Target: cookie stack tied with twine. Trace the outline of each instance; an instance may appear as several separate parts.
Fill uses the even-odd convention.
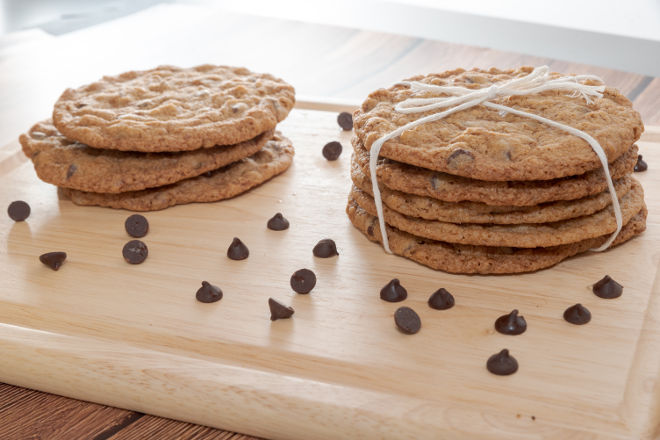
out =
[[[615,89],[605,87],[599,78],[589,75],[562,76],[544,67],[523,67],[516,70],[459,70],[414,77],[386,89],[375,90],[354,114],[353,156],[351,174],[353,183],[346,211],[353,225],[373,241],[383,243],[384,250],[446,272],[490,274],[528,272],[546,268],[578,253],[604,250],[628,240],[644,231],[647,213],[641,185],[631,175],[638,157],[636,143],[643,130],[642,120],[629,101]]]
[[[55,104],[52,118],[38,123],[19,139],[24,152],[32,161],[39,178],[60,188],[60,194],[80,205],[95,205],[139,211],[159,210],[178,204],[216,201],[236,196],[285,171],[293,160],[294,150],[290,141],[274,128],[287,116],[295,102],[294,88],[283,81],[268,74],[254,73],[244,68],[203,65],[191,68],[164,66],[144,71],[133,71],[110,77],[79,88],[66,90]]]

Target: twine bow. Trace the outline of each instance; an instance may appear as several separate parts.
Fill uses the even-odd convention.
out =
[[[604,244],[592,251],[603,251],[609,247],[622,229],[623,223],[621,209],[609,170],[607,156],[598,141],[587,133],[570,126],[543,117],[535,114],[522,111],[489,101],[500,97],[519,96],[535,94],[550,90],[570,91],[570,96],[581,96],[588,104],[595,98],[601,98],[605,89],[600,78],[593,75],[562,76],[552,79],[548,65],[536,68],[526,76],[497,83],[485,88],[471,89],[459,86],[440,86],[414,81],[405,81],[398,84],[408,85],[413,92],[428,92],[444,95],[426,98],[409,98],[397,104],[394,108],[397,112],[406,114],[417,113],[446,109],[423,117],[402,126],[376,140],[372,145],[370,151],[370,168],[371,180],[379,223],[385,251],[391,254],[383,213],[382,201],[377,179],[377,159],[384,143],[419,125],[442,119],[454,113],[479,105],[498,110],[503,115],[509,113],[536,120],[586,140],[598,157],[603,168],[612,202],[617,226],[616,230]],[[593,80],[598,81],[602,85],[587,85],[578,81]]]

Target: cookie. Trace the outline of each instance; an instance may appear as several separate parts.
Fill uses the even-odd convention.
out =
[[[289,114],[295,103],[293,87],[269,74],[254,73],[244,68],[223,66],[202,65],[190,68],[163,66],[144,71],[131,71],[115,76],[107,76],[96,82],[74,89],[67,89],[56,102],[53,113],[53,123],[64,136],[95,148],[148,152],[185,151],[244,142],[272,129]]]
[[[580,199],[568,201],[548,202],[544,204],[524,207],[508,206],[492,206],[476,202],[445,202],[437,199],[409,194],[393,190],[381,185],[381,199],[389,208],[407,216],[418,217],[427,220],[436,220],[445,222],[460,223],[517,224],[528,223],[547,223],[589,215],[601,210],[610,205],[612,201],[609,192],[603,192],[599,194]],[[351,177],[354,185],[361,190],[373,197],[371,182],[354,160],[351,165]],[[623,197],[630,190],[632,183],[632,178],[627,176],[614,181],[614,185],[619,198]]]
[[[451,174],[487,181],[544,180],[576,175],[601,167],[600,161],[588,143],[579,137],[529,118],[508,113],[502,115],[498,110],[479,105],[452,114],[443,119],[421,125],[406,131],[400,136],[384,143],[379,155],[401,162]],[[591,135],[600,143],[610,163],[622,155],[638,140],[643,130],[641,118],[628,99],[615,89],[606,87],[602,97],[587,103],[581,95],[564,91],[547,91],[535,94],[495,98],[492,102],[537,115],[581,130]],[[439,111],[405,114],[394,110],[397,104],[411,97],[426,98],[439,95],[427,91],[414,93],[409,85],[398,84],[386,89],[380,89],[370,94],[354,115],[354,132],[369,151],[377,139],[408,123]],[[530,66],[512,70],[457,70],[413,77],[408,80],[437,85],[449,85],[475,89],[487,88],[496,83],[526,76],[532,71]]]
[[[22,134],[19,139],[24,152],[33,162],[35,170],[40,179],[52,184],[82,191],[104,193],[119,193],[166,185],[211,171],[249,156],[259,151],[272,136],[273,130],[262,133],[255,138],[235,145],[214,147],[187,152],[157,153],[146,153],[96,149],[68,139],[57,131],[50,120],[36,123],[27,134]]]
[[[578,199],[597,194],[607,190],[607,183],[601,168],[580,175],[550,180],[528,181],[492,182],[471,179],[433,171],[385,159],[380,161],[377,170],[379,184],[392,189],[411,194],[430,197],[449,202],[472,201],[498,206],[531,206],[553,201]],[[637,159],[638,147],[634,146],[609,166],[610,173],[613,179],[618,179],[632,173]],[[357,139],[353,137],[353,146],[357,162],[364,173],[369,177],[369,155]]]
[[[273,138],[267,142],[263,149],[251,156],[207,174],[185,180],[166,186],[147,189],[140,191],[112,194],[85,192],[60,187],[61,195],[79,205],[94,205],[138,211],[150,211],[163,209],[174,205],[198,202],[211,202],[234,197],[256,186],[285,171],[292,163],[294,150],[290,140],[276,132]]]
[[[599,246],[608,239],[607,235],[593,238],[570,244],[545,248],[521,248],[462,245],[424,239],[391,227],[387,227],[390,248],[394,253],[434,269],[452,273],[473,274],[508,274],[530,272],[550,267],[567,258]],[[382,243],[382,239],[378,219],[359,207],[355,201],[349,198],[347,213],[352,224],[372,241]],[[619,245],[644,231],[647,212],[644,206],[624,227],[612,245]]]
[[[385,223],[398,229],[418,236],[441,241],[464,244],[492,246],[505,246],[525,248],[546,247],[572,243],[612,233],[617,229],[612,206],[591,215],[552,223],[500,225],[460,224],[425,220],[401,214],[383,205]],[[642,186],[634,178],[630,190],[620,201],[623,223],[626,224],[644,205]],[[375,203],[369,195],[353,186],[351,197],[365,210],[372,215],[376,215]]]

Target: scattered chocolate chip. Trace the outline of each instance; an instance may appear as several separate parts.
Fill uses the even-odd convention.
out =
[[[294,313],[294,308],[286,306],[276,300],[272,298],[269,298],[268,302],[271,314],[270,320],[273,321],[280,319],[287,319],[291,317]]]
[[[342,152],[342,147],[341,142],[333,141],[328,143],[323,147],[322,152],[323,156],[329,161],[334,161],[338,159]]]
[[[75,164],[71,164],[68,168],[67,170],[66,177],[67,180],[72,177],[77,170],[77,166]]]
[[[449,309],[455,305],[455,300],[452,294],[444,288],[440,288],[429,297],[428,303],[431,308],[438,310],[444,310]]]
[[[122,252],[124,258],[128,263],[133,264],[139,264],[143,262],[147,257],[148,253],[148,249],[145,243],[139,240],[131,240],[124,245]]]
[[[451,153],[447,160],[447,165],[453,169],[462,168],[470,164],[474,161],[474,155],[469,151],[462,149],[457,149]]]
[[[394,318],[396,326],[398,327],[400,331],[406,334],[415,334],[420,330],[421,326],[421,321],[419,316],[413,309],[404,306],[397,309],[394,314]]]
[[[340,127],[345,131],[349,131],[353,129],[353,121],[352,114],[348,112],[342,112],[338,114],[337,121]]]
[[[503,349],[498,353],[491,356],[489,358],[486,365],[489,372],[496,375],[510,375],[514,373],[518,370],[518,364],[516,359],[510,355],[508,349]]]
[[[367,229],[367,234],[372,237],[374,236],[374,227],[373,225],[369,225],[369,227]]]
[[[536,419],[536,418],[533,414],[531,417],[532,421],[535,421]]]
[[[223,295],[222,291],[219,287],[212,285],[206,281],[202,281],[202,287],[197,290],[196,295],[197,300],[203,303],[212,303],[222,299]]]
[[[648,169],[648,165],[647,164],[643,159],[641,154],[639,154],[637,160],[637,161],[634,167],[634,171],[637,172],[642,172],[647,170]]]
[[[144,237],[148,233],[149,225],[147,219],[143,216],[139,214],[134,214],[125,219],[125,230],[131,237],[138,238]]]
[[[315,286],[316,282],[316,278],[315,273],[308,269],[301,269],[293,273],[290,279],[290,284],[292,289],[296,292],[300,294],[306,294],[310,292]]]
[[[405,300],[407,297],[407,291],[400,283],[398,279],[393,279],[381,289],[380,294],[380,299],[390,302],[399,302]]]
[[[523,317],[518,315],[519,311],[515,309],[509,314],[503,315],[498,318],[495,322],[495,329],[500,333],[510,335],[517,335],[521,334],[526,331],[527,326],[526,321]]]
[[[208,178],[212,177],[214,173],[213,171],[208,171],[204,173],[203,172],[203,176],[207,177]]]
[[[229,259],[236,260],[242,260],[248,258],[249,254],[249,250],[245,244],[238,238],[235,237],[229,247],[227,251],[227,255]]]
[[[608,299],[612,299],[617,298],[621,296],[623,291],[623,286],[617,282],[608,275],[607,275],[592,286],[592,290],[594,294],[601,298]]]
[[[9,204],[7,211],[10,218],[15,221],[23,221],[29,217],[31,210],[29,204],[23,201],[19,200],[18,201],[14,201]]]
[[[68,255],[64,252],[55,251],[57,252],[51,252],[45,253],[39,256],[39,260],[44,264],[53,270],[57,271],[65,260]]]
[[[588,323],[591,319],[591,314],[588,309],[580,304],[576,304],[566,309],[563,315],[564,319],[568,322],[572,324],[578,325],[582,325]]]
[[[275,231],[280,231],[288,229],[290,225],[288,220],[280,213],[278,211],[272,218],[268,220],[267,225],[268,228]]]
[[[322,239],[317,243],[313,249],[313,256],[321,258],[328,258],[334,256],[339,255],[336,246],[335,242],[331,239]]]

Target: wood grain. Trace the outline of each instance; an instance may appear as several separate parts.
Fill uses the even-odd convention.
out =
[[[348,150],[333,164],[322,158],[320,148],[330,139],[339,139],[348,148],[348,136],[335,124],[336,113],[295,110],[281,127],[298,148],[295,163],[287,173],[239,198],[222,203],[187,205],[149,214],[149,259],[142,265],[128,267],[119,254],[126,237],[122,225],[127,212],[97,208],[81,208],[57,199],[53,188],[38,181],[14,143],[0,165],[3,200],[21,198],[30,201],[34,212],[27,223],[13,224],[6,218],[0,219],[1,240],[0,269],[7,288],[0,295],[0,380],[92,401],[270,438],[426,438],[437,435],[449,438],[554,438],[651,439],[657,429],[660,326],[657,282],[660,194],[648,190],[649,227],[644,236],[609,252],[577,257],[550,270],[519,276],[483,277],[450,275],[431,271],[404,259],[386,255],[351,226],[343,212],[348,188]],[[402,335],[393,327],[392,314],[397,305],[384,303],[376,296],[381,286],[396,275],[411,294],[405,304],[418,310],[424,329],[415,336]],[[488,374],[483,366],[488,356],[504,347],[510,348],[522,367],[516,375],[502,379]],[[517,307],[530,323],[527,334],[514,338],[493,334],[493,319]],[[625,285],[625,296],[615,301],[599,300],[588,287],[606,272]],[[310,295],[295,295],[288,286],[289,274],[304,266],[316,271],[319,283]],[[577,328],[561,321],[562,310],[578,301],[588,306],[595,317],[589,325]],[[429,293],[444,286],[458,298],[456,308],[440,313],[425,306]],[[222,301],[211,305],[195,303],[194,293],[203,279],[219,284],[226,294]],[[293,320],[269,322],[267,297],[275,297],[296,308]],[[36,258],[41,252],[65,248],[70,257],[58,273],[43,267]],[[336,239],[341,256],[328,260],[314,259],[310,248],[325,236]],[[228,261],[224,255],[232,236],[241,237],[251,249],[250,259],[240,262]],[[265,220],[279,210],[291,220],[292,227],[282,234],[265,229]],[[652,142],[639,143],[650,164],[660,163],[660,154]],[[658,188],[658,175],[652,167],[638,176],[646,188]]]
[[[58,37],[32,32],[0,48],[0,145],[10,142],[37,120],[49,115],[54,101],[64,88],[92,81],[103,75],[165,63],[188,65],[210,62],[245,65],[279,74],[297,87],[300,108],[319,109],[316,101],[333,101],[332,111],[349,109],[372,90],[413,74],[462,66],[501,67],[544,63],[561,72],[589,72],[601,75],[609,84],[620,88],[631,98],[647,125],[646,142],[660,143],[660,129],[648,126],[660,123],[660,81],[655,78],[530,56],[396,35],[227,13],[189,5],[166,5],[124,19]],[[0,438],[41,436],[45,438],[89,437],[114,426],[139,413],[116,410],[25,389],[4,385],[0,389]],[[654,358],[644,360],[644,352],[658,340],[657,332],[643,332],[636,345],[637,368],[644,365],[650,370],[629,370],[629,383],[623,404],[615,413],[638,419],[635,424],[658,419],[651,414],[658,401],[646,401],[641,405],[649,411],[639,411],[640,396],[645,396],[656,375]],[[115,434],[115,439],[123,436],[177,438],[179,434],[209,436],[199,438],[229,438],[233,434],[143,415]],[[26,164],[13,143],[0,151],[0,174],[6,176]],[[646,328],[657,327],[658,308],[648,307]],[[51,218],[59,215],[59,204],[45,203],[41,207],[54,209]],[[537,307],[545,307],[543,293],[530,301]],[[309,148],[317,148],[328,139],[320,134]],[[519,423],[531,420],[522,411],[515,416]],[[54,196],[48,186],[38,186],[48,198]],[[25,414],[41,414],[45,416],[26,421]],[[598,434],[581,434],[576,438],[601,438]],[[445,280],[443,274],[432,274],[431,280]],[[58,415],[42,424],[50,412]],[[41,426],[54,426],[49,435]],[[367,255],[377,258],[383,257],[376,251]],[[0,236],[6,244],[11,233]],[[552,273],[563,274],[562,265]],[[483,418],[477,417],[477,426],[483,425]],[[33,176],[24,181],[29,184],[37,178]],[[16,194],[16,185],[12,183],[12,196]],[[361,237],[353,233],[352,239],[360,241]],[[88,408],[94,408],[93,417],[89,416]],[[309,135],[309,127],[303,126],[303,131]],[[66,313],[58,318],[66,322]]]
[[[101,439],[107,433],[122,426],[137,413],[129,411],[75,400],[31,390],[21,389],[4,384],[0,384],[0,394],[2,398],[2,406],[0,406],[0,438],[6,439],[49,438],[78,438]]]

